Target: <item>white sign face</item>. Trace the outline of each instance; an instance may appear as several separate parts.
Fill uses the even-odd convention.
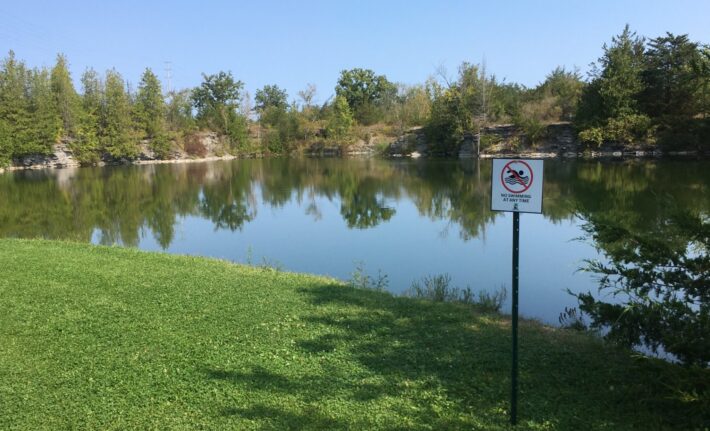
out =
[[[543,160],[517,159],[493,159],[492,176],[492,191],[491,210],[496,211],[542,213],[543,167]]]

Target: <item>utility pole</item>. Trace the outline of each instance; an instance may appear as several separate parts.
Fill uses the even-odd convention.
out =
[[[172,76],[172,62],[170,61],[166,61],[164,62],[165,66],[164,70],[165,72],[166,86],[166,93],[169,94],[172,92],[171,82]]]
[[[481,67],[481,85],[482,89],[481,93],[482,103],[482,120],[479,126],[478,136],[477,143],[477,158],[481,159],[480,158],[480,151],[481,131],[486,123],[487,119],[486,113],[487,114],[486,88],[486,61],[484,56]]]

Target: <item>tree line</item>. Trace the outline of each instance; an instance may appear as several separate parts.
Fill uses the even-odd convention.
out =
[[[81,92],[75,88],[66,57],[59,54],[52,68],[30,68],[11,51],[0,63],[0,163],[7,164],[11,159],[32,154],[50,154],[55,143],[64,142],[81,162],[91,164],[103,160],[130,160],[149,150],[155,158],[168,158],[176,150],[200,157],[207,151],[195,136],[200,131],[216,132],[225,151],[234,154],[272,153],[279,154],[298,152],[317,142],[347,146],[359,140],[368,140],[374,133],[394,137],[415,126],[422,126],[435,153],[455,154],[466,133],[473,133],[490,124],[514,123],[524,131],[530,144],[543,138],[547,123],[570,121],[576,126],[581,141],[593,147],[609,142],[622,143],[641,142],[671,147],[698,148],[710,141],[710,46],[690,40],[688,36],[669,34],[648,40],[638,36],[627,27],[603,47],[603,53],[584,80],[578,71],[557,67],[534,89],[497,79],[486,71],[485,64],[462,63],[454,77],[441,68],[423,84],[410,86],[394,83],[371,70],[358,68],[341,71],[333,97],[321,104],[315,103],[316,87],[310,84],[293,99],[279,85],[266,85],[252,97],[229,71],[204,75],[199,87],[164,93],[161,82],[152,70],[146,69],[134,90],[114,68],[101,75],[89,68],[80,76]]]

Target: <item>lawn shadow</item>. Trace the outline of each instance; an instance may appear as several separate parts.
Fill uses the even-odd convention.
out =
[[[510,326],[499,317],[477,313],[469,306],[393,297],[386,293],[360,290],[336,285],[325,285],[301,290],[310,306],[303,309],[300,318],[318,336],[296,338],[293,349],[296,355],[319,364],[312,372],[283,374],[259,366],[240,372],[212,368],[204,371],[209,378],[230,382],[244,389],[291,399],[293,403],[289,408],[263,404],[242,409],[226,407],[222,413],[275,424],[276,428],[297,426],[310,429],[353,429],[359,427],[386,429],[414,428],[461,429],[483,424],[485,428],[507,429],[510,388]],[[564,429],[613,429],[622,426],[644,429],[644,424],[627,419],[629,409],[672,423],[677,417],[664,417],[669,404],[655,402],[665,396],[655,385],[649,388],[624,386],[627,381],[647,381],[654,373],[642,363],[624,370],[610,369],[608,373],[587,367],[599,367],[599,343],[566,343],[569,337],[559,330],[551,337],[537,325],[521,326],[519,419],[527,428]],[[356,424],[319,407],[334,400],[343,400],[367,409],[386,399],[392,416],[406,419],[411,426],[402,427],[402,422],[368,422],[371,418],[355,418]],[[647,404],[638,403],[639,391],[645,392]]]

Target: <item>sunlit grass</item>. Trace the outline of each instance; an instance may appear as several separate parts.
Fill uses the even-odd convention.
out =
[[[476,313],[470,306],[394,297],[386,293],[352,288],[332,279],[229,264],[222,261],[62,242],[0,240],[0,429],[357,429],[508,429],[510,334],[503,316]],[[612,348],[587,335],[523,322],[521,326],[521,387],[518,429],[693,429],[705,418],[688,403],[681,403],[667,384],[671,378],[707,378],[656,360],[635,359],[631,352]]]

